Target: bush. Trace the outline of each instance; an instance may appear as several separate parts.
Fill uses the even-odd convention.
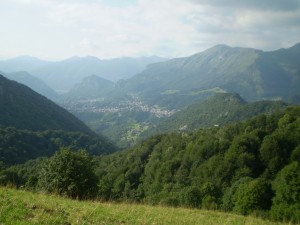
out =
[[[246,183],[248,183],[254,179],[250,177],[242,177],[237,181],[232,184],[229,188],[227,188],[222,198],[222,209],[226,211],[232,211],[235,205],[236,200],[236,193],[240,185],[242,185]]]
[[[277,176],[275,182],[274,180],[273,188],[275,191],[275,196],[273,199],[273,206],[271,210],[271,214],[274,219],[280,220],[284,220],[296,222],[300,222],[300,163],[295,161],[283,168]]]
[[[194,186],[191,186],[186,188],[182,191],[181,201],[183,205],[190,207],[200,207],[201,205],[201,194],[200,189]]]
[[[271,207],[271,203],[272,193],[271,186],[265,181],[261,179],[256,179],[247,183],[241,184],[237,190],[235,199],[236,199],[235,205],[233,209],[235,211],[242,214],[248,214],[254,211],[261,210],[267,210]]]
[[[47,192],[67,196],[73,198],[90,198],[95,196],[97,192],[97,178],[94,172],[93,164],[91,158],[87,152],[82,150],[77,152],[74,152],[69,149],[62,149],[49,159],[48,163],[46,163],[41,172],[39,178],[38,184],[39,188]]]

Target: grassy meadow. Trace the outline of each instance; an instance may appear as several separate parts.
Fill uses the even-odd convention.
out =
[[[125,224],[134,225],[150,224],[155,225],[161,224],[188,225],[202,224],[209,225],[227,224],[225,225],[266,225],[285,224],[281,223],[272,222],[249,216],[245,217],[243,216],[218,212],[193,209],[178,208],[174,208],[159,206],[151,206],[120,203],[103,203],[95,201],[78,201],[60,197],[41,194],[37,194],[21,190],[17,190],[6,188],[0,188],[0,225],[19,224],[88,224],[111,225],[121,225]]]

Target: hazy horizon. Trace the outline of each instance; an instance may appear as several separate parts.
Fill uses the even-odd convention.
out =
[[[0,4],[1,19],[0,24],[3,30],[0,45],[1,51],[0,60],[27,55],[46,60],[54,61],[61,60],[76,56],[81,57],[94,56],[100,59],[105,59],[127,57],[142,57],[156,56],[170,58],[188,56],[205,50],[217,44],[224,44],[234,47],[249,47],[269,51],[292,46],[300,41],[300,4],[299,0],[276,1],[268,0],[264,1],[250,0],[245,1],[231,0],[225,3],[215,0],[162,0],[158,1],[142,0],[44,0],[2,0]]]

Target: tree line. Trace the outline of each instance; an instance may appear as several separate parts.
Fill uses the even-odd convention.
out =
[[[300,107],[288,107],[285,111],[266,116],[262,115],[240,122],[218,128],[202,129],[189,133],[184,132],[178,133],[157,135],[128,150],[104,156],[91,156],[85,151],[73,151],[69,148],[65,148],[49,158],[41,158],[24,164],[6,168],[3,165],[0,174],[0,181],[3,186],[9,184],[19,186],[35,191],[43,191],[80,199],[91,198],[99,198],[103,200],[140,202],[150,204],[157,204],[229,211],[246,215],[253,214],[276,220],[296,222],[300,222]]]

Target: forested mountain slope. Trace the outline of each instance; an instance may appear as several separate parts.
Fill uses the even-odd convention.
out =
[[[57,131],[52,130],[36,131],[22,130],[10,127],[4,128],[0,126],[0,161],[6,165],[20,164],[39,157],[49,157],[64,147],[70,147],[74,150],[86,149],[90,154],[97,155],[112,153],[117,150],[109,141],[101,137],[92,136],[79,132],[69,132],[61,130]]]
[[[51,129],[54,130],[79,131],[91,135],[95,135],[86,125],[71,114],[51,101],[35,92],[26,86],[10,80],[0,75],[0,125],[5,127],[12,126],[20,129],[39,130],[47,130]]]
[[[173,134],[156,136],[147,140],[142,144],[128,151],[114,154],[100,158],[97,172],[100,182],[99,189],[101,197],[107,199],[140,201],[154,204],[158,203],[177,206],[181,205],[213,209],[221,209],[246,214],[259,211],[267,213],[274,219],[280,219],[300,221],[300,197],[299,193],[300,177],[300,107],[291,107],[282,112],[268,116],[262,115],[246,121],[226,126],[222,128],[204,129],[188,134]]]
[[[207,209],[231,211],[242,214],[253,214],[276,220],[281,220],[300,223],[300,197],[299,193],[300,179],[300,106],[297,107],[289,107],[285,110],[271,115],[261,115],[245,121],[218,128],[202,129],[189,133],[166,134],[155,136],[129,150],[115,153],[110,155],[97,157],[89,161],[89,169],[93,168],[98,180],[94,194],[103,200],[126,201],[131,201],[154,204],[191,207]],[[58,193],[52,188],[56,177],[68,176],[61,167],[58,174],[49,169],[49,162],[53,166],[63,163],[69,166],[66,155],[77,156],[69,150],[64,150],[49,159],[39,159],[25,164],[4,169],[0,172],[1,184],[11,184],[22,185],[31,190],[45,190],[51,193]],[[48,174],[55,177],[46,177],[42,175],[48,167]],[[79,153],[82,157],[83,162],[86,157],[84,153]],[[63,190],[69,191],[68,187],[62,186]],[[75,190],[70,182],[70,191]],[[72,177],[75,182],[81,182]],[[48,183],[43,182],[46,178]]]
[[[46,84],[41,80],[33,76],[27,72],[23,71],[19,71],[19,72],[6,73],[2,73],[2,75],[11,80],[17,81],[17,82],[25,85],[29,87],[36,92],[52,100],[56,100],[58,98],[58,94]],[[0,73],[1,75],[1,71]]]
[[[176,113],[159,124],[155,128],[148,131],[147,134],[167,133],[179,131],[192,131],[201,128],[205,128],[223,126],[230,123],[240,121],[261,114],[270,114],[283,109],[288,105],[280,101],[259,101],[248,103],[237,94],[227,93],[218,93],[203,102],[196,103],[181,111]]]

